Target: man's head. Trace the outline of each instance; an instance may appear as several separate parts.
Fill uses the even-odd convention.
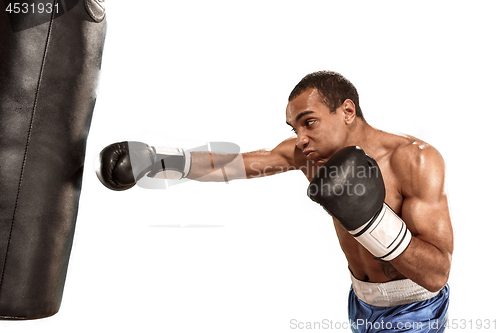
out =
[[[289,102],[306,90],[312,88],[317,90],[322,102],[329,108],[331,112],[335,112],[340,105],[347,99],[350,99],[355,105],[356,117],[365,120],[359,103],[359,97],[356,89],[354,85],[342,75],[338,73],[330,71],[319,71],[306,75],[295,87],[290,94],[288,101]]]
[[[343,148],[353,140],[355,131],[359,122],[364,123],[363,119],[356,121],[362,111],[357,106],[358,97],[355,87],[341,75],[333,72],[317,72],[306,76],[293,90],[290,96],[286,111],[287,124],[291,126],[293,130],[297,135],[296,145],[308,159],[322,165],[336,152]]]

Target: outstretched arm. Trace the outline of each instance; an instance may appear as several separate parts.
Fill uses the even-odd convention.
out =
[[[179,148],[153,147],[141,142],[134,142],[128,141],[111,144],[103,149],[100,154],[100,163],[96,173],[101,182],[107,187],[114,190],[125,190],[131,188],[142,178],[146,176],[155,178],[172,179],[188,178],[200,181],[227,181],[235,179],[253,178],[270,175],[294,169],[302,163],[304,159],[295,146],[295,139],[291,138],[284,141],[275,148],[269,151],[263,150],[240,154],[229,154],[201,151],[190,152]]]
[[[272,175],[295,169],[297,169],[297,165],[303,162],[299,155],[297,155],[294,137],[284,141],[272,150],[260,150],[238,154],[227,154],[212,152],[191,152],[191,169],[187,178],[199,181],[228,181],[236,179],[248,179]]]

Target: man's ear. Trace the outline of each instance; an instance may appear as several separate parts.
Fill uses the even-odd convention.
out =
[[[350,99],[346,99],[343,103],[341,107],[341,109],[344,115],[344,119],[345,121],[348,125],[352,123],[356,117],[356,113],[355,106],[354,102]]]

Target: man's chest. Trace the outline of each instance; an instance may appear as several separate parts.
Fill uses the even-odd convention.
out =
[[[391,207],[391,208],[396,214],[401,215],[402,207],[404,198],[403,194],[403,188],[401,180],[394,173],[388,165],[384,163],[380,164],[380,168],[386,190],[385,203]]]

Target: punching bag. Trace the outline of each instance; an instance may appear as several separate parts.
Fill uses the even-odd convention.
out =
[[[103,0],[61,0],[25,1],[2,1],[0,16],[0,319],[32,319],[50,316],[59,311],[73,239],[82,180],[86,142],[96,98],[96,89],[101,63],[106,24]]]

